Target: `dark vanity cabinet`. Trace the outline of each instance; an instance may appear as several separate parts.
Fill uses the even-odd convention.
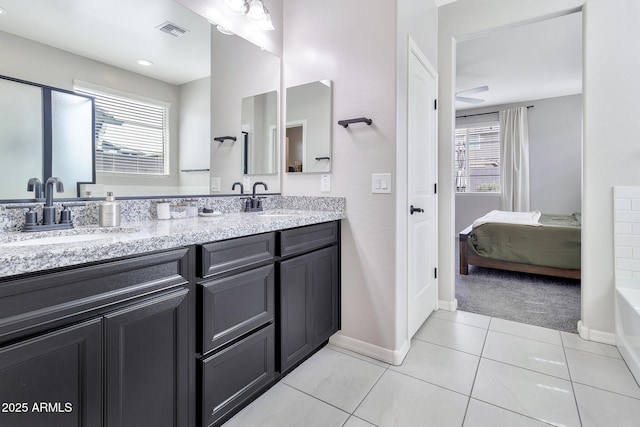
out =
[[[325,343],[340,328],[339,225],[337,221],[231,239],[103,262],[0,279],[0,426],[124,426],[209,426],[222,424]]]
[[[191,259],[189,249],[184,248],[110,262],[0,281],[0,426],[189,426],[189,383],[193,354],[189,342],[190,283]]]
[[[220,425],[279,379],[283,373],[309,356],[323,344],[339,329],[339,291],[339,222],[331,222],[217,242],[198,247],[198,317],[199,338],[198,377],[200,381],[199,413],[201,426]]]
[[[340,299],[338,243],[339,236],[338,223],[334,222],[286,230],[281,233],[281,252],[283,256],[279,264],[280,288],[280,310],[279,314],[280,346],[280,371],[284,373],[304,359],[327,340],[340,328]]]

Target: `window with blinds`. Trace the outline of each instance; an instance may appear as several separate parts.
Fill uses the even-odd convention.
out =
[[[456,192],[472,193],[483,192],[500,192],[500,130],[498,122],[486,125],[474,127],[457,128],[455,132],[455,143],[454,168]]]
[[[76,92],[93,96],[95,100],[95,138],[96,142],[95,163],[97,172],[150,175],[168,175],[168,148],[169,144],[168,121],[169,106],[161,102],[144,101],[110,93],[92,88],[76,87]]]

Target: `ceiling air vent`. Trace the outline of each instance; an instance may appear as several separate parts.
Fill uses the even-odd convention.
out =
[[[179,37],[183,35],[189,31],[173,23],[168,21],[167,21],[157,27],[159,30],[175,37]]]

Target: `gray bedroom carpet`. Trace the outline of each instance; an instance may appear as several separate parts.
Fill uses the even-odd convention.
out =
[[[577,333],[577,323],[580,319],[580,280],[556,278],[538,275],[503,271],[481,267],[469,266],[469,276],[460,275],[458,269],[458,261],[456,252],[456,295],[459,310],[495,317],[558,330]]]

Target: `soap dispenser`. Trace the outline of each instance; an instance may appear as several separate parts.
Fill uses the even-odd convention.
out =
[[[112,192],[107,192],[107,196],[105,200],[99,207],[99,225],[102,227],[114,227],[120,225],[120,204],[115,199]]]

